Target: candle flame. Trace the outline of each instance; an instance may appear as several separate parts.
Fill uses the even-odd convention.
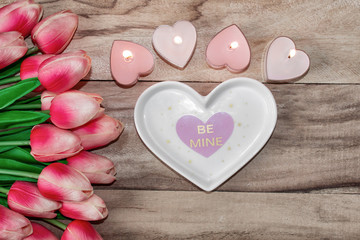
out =
[[[125,61],[128,62],[132,61],[133,57],[133,55],[131,51],[129,50],[124,50],[123,52],[123,56]]]
[[[239,44],[237,41],[233,41],[232,43],[231,41],[230,48],[230,49],[234,49],[238,48]]]
[[[181,44],[183,40],[182,39],[180,36],[175,36],[173,40],[175,44]]]
[[[296,53],[296,49],[291,49],[289,53],[288,58],[290,58],[294,57]]]

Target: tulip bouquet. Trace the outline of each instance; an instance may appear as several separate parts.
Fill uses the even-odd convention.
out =
[[[64,230],[61,239],[102,239],[89,222],[102,220],[108,216],[108,210],[104,201],[94,193],[92,184],[109,184],[115,181],[115,170],[113,162],[107,158],[93,153],[88,150],[104,146],[118,138],[124,128],[121,122],[105,114],[105,109],[101,107],[103,99],[100,95],[72,89],[79,81],[89,73],[92,61],[85,51],[81,50],[63,53],[73,37],[78,25],[78,16],[69,10],[62,11],[49,16],[41,20],[43,11],[41,6],[32,0],[19,0],[0,8],[0,82],[3,86],[0,90],[0,239],[57,239],[55,235],[41,225],[28,219],[41,219]],[[24,39],[30,35],[34,46],[29,48]],[[67,225],[63,222],[64,218],[72,221]]]

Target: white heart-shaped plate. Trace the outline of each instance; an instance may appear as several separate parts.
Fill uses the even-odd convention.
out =
[[[272,94],[266,86],[256,80],[248,78],[234,78],[221,83],[208,96],[201,96],[193,89],[185,84],[177,82],[161,82],[150,87],[142,93],[136,104],[134,112],[135,125],[139,135],[147,147],[159,158],[170,167],[205,191],[212,191],[224,182],[247,163],[259,152],[269,139],[276,125],[277,115],[276,103]]]

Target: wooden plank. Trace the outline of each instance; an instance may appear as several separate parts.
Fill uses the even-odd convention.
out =
[[[360,114],[358,110],[360,103],[360,86],[316,85],[295,84],[297,85],[267,85],[275,96],[278,108],[278,123],[270,140],[260,153],[247,165],[217,190],[224,191],[307,191],[334,188],[353,187],[352,192],[357,189],[360,182],[359,147]],[[196,190],[197,188],[166,166],[147,149],[137,135],[133,120],[133,109],[139,95],[154,83],[140,83],[129,89],[118,88],[114,82],[90,81],[83,81],[81,90],[100,93],[105,99],[103,105],[106,109],[106,113],[121,120],[125,125],[125,130],[119,139],[107,147],[94,151],[110,158],[116,163],[117,171],[117,180],[111,187],[115,189],[189,190]],[[207,94],[218,84],[210,84],[192,83],[188,84],[203,95]]]
[[[294,39],[299,49],[303,49],[309,54],[311,61],[311,69],[307,76],[299,82],[304,83],[359,83],[360,67],[360,31],[358,27],[360,23],[360,5],[358,0],[340,1],[327,0],[323,1],[314,1],[310,0],[294,1],[263,0],[254,2],[244,1],[239,2],[210,0],[179,0],[168,2],[161,0],[151,1],[139,0],[115,1],[111,0],[97,1],[82,0],[78,1],[49,1],[43,0],[42,3],[45,11],[44,16],[68,8],[80,15],[80,24],[74,40],[70,45],[69,50],[76,49],[85,49],[93,59],[93,67],[89,79],[111,79],[109,63],[111,46],[114,40],[129,40],[146,46],[156,57],[155,71],[144,80],[166,80],[212,82],[220,82],[236,76],[246,76],[262,80],[262,57],[267,44],[275,37],[285,35]],[[214,70],[207,66],[205,59],[205,51],[208,43],[217,32],[232,24],[238,24],[248,39],[252,53],[252,59],[249,69],[243,74],[232,74],[225,70]],[[155,54],[151,44],[152,33],[157,26],[164,24],[170,25],[179,20],[189,20],[196,26],[198,35],[198,40],[194,56],[185,70],[178,70],[165,63]],[[12,1],[8,0],[4,4]]]
[[[220,82],[236,76],[246,76],[262,80],[262,57],[267,44],[275,37],[284,35],[292,38],[296,41],[298,49],[303,49],[309,54],[311,61],[311,69],[308,75],[299,82],[304,83],[358,83],[360,72],[359,68],[360,62],[360,31],[358,27],[360,23],[360,5],[357,0],[343,1],[336,1],[328,0],[319,2],[310,0],[298,1],[270,1],[242,2],[207,0],[187,1],[179,0],[168,3],[162,0],[150,1],[141,0],[131,1],[115,1],[111,0],[99,1],[47,1],[38,1],[43,4],[46,16],[63,9],[71,9],[80,16],[80,24],[74,40],[70,45],[69,50],[78,49],[85,49],[93,59],[93,67],[89,79],[111,79],[109,62],[111,46],[114,40],[129,40],[146,46],[156,57],[156,66],[154,72],[144,79],[211,82]],[[248,39],[252,52],[252,59],[249,69],[243,74],[232,74],[225,70],[214,70],[207,66],[205,59],[205,52],[207,44],[217,32],[232,24],[238,24]],[[164,24],[171,25],[178,20],[189,20],[197,27],[198,41],[194,56],[185,70],[178,70],[163,62],[155,53],[151,44],[152,33],[157,26]]]
[[[102,223],[95,226],[105,239],[264,239],[268,240],[275,239],[358,239],[360,235],[359,225],[360,221],[359,195],[338,194],[261,193],[221,193],[217,192],[209,194],[201,192],[146,191],[110,190],[97,191],[98,195],[104,198],[110,211],[109,217]]]

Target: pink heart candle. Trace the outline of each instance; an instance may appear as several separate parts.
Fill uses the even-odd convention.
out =
[[[144,76],[148,75],[153,71],[154,67],[154,58],[150,51],[146,48],[138,44],[127,41],[114,41],[111,52],[111,71],[114,78],[120,85],[125,86],[131,86],[135,84],[140,76]]]
[[[250,48],[248,42],[244,35],[238,27],[237,25],[231,25],[218,33],[210,42],[207,47],[206,54],[206,60],[208,64],[212,67],[216,69],[221,69],[226,67],[230,71],[236,73],[240,73],[246,70],[250,63],[250,55],[251,57]]]
[[[197,36],[195,27],[191,23],[187,21],[177,21],[173,26],[165,25],[161,25],[154,31],[153,36],[152,42],[155,50],[159,55],[163,59],[170,64],[181,69],[185,68],[185,67],[190,60],[193,54],[195,48]]]
[[[290,38],[286,37],[278,37],[271,43],[268,49],[266,57],[265,66],[266,82],[279,83],[290,82],[295,81],[303,77],[308,72],[310,65],[310,61],[308,55],[304,52],[295,48],[295,44]]]

